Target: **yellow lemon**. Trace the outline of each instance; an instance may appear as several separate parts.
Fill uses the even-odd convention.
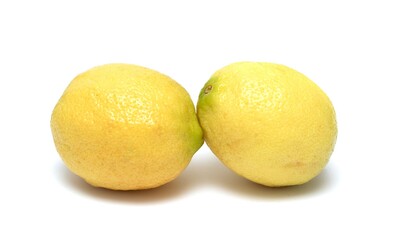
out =
[[[204,137],[208,145],[218,158],[229,168],[238,174],[254,182],[269,186],[283,186],[303,184],[318,175],[326,165],[332,153],[336,141],[337,131],[335,112],[331,102],[325,93],[314,83],[304,75],[292,69],[282,65],[270,63],[246,62],[239,62],[227,66],[214,73],[201,91],[197,106],[197,114],[204,133]]]
[[[193,155],[203,143],[202,132],[197,120],[193,103],[185,89],[172,79],[156,71],[139,66],[127,64],[109,64],[93,68],[77,76],[69,85],[53,110],[51,121],[51,127],[54,140],[58,152],[68,168],[94,186],[118,190],[132,190],[153,188],[164,184],[176,178],[189,163]]]

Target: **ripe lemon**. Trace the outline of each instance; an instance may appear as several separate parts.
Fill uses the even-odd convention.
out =
[[[118,190],[132,190],[153,188],[164,184],[176,178],[189,163],[193,155],[203,143],[202,132],[197,120],[193,103],[189,95],[183,87],[170,78],[158,72],[140,66],[125,64],[108,64],[93,68],[77,76],[69,85],[53,110],[51,121],[51,127],[54,140],[58,152],[68,168],[94,186]]]
[[[327,95],[314,83],[301,73],[282,65],[270,63],[246,62],[239,62],[227,66],[214,73],[201,91],[197,106],[197,113],[207,144],[219,159],[229,168],[238,174],[254,182],[269,186],[283,186],[303,184],[318,175],[327,163],[335,145],[337,130],[335,111]]]

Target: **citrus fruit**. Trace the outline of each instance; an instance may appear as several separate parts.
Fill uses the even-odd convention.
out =
[[[185,89],[172,79],[158,72],[141,66],[126,64],[108,64],[93,68],[79,75],[71,82],[54,108],[51,119],[51,127],[54,140],[57,150],[68,168],[73,172],[95,186],[118,190],[132,190],[153,188],[164,184],[176,178],[189,163],[193,155],[203,143],[202,132],[197,119],[192,101]]]
[[[248,62],[237,62],[229,65],[215,72],[200,92],[197,108],[197,113],[204,135],[205,141],[217,157],[229,168],[238,174],[252,181],[268,186],[281,186],[298,185],[307,182],[319,174],[327,163],[332,153],[336,141],[337,131],[335,112],[331,102],[325,93],[313,82],[304,75],[284,65],[270,63]]]

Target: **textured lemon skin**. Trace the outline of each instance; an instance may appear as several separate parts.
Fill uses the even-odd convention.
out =
[[[54,140],[57,150],[68,168],[73,172],[95,186],[118,190],[132,190],[153,188],[164,184],[176,178],[189,163],[193,155],[203,143],[202,132],[197,120],[193,103],[186,90],[170,78],[158,72],[139,66],[127,64],[108,64],[93,68],[77,76],[69,85],[53,110],[51,121],[51,127]]]
[[[217,71],[205,85],[200,94],[197,106],[197,114],[203,130],[205,141],[217,157],[229,168],[238,174],[254,182],[268,186],[281,186],[298,185],[307,182],[319,174],[327,163],[333,151],[337,135],[337,128],[335,112],[331,102],[325,93],[314,83],[302,74],[283,65],[269,63],[247,62],[239,62],[227,66]]]

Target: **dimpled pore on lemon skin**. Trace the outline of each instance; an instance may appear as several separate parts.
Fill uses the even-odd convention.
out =
[[[73,172],[95,186],[118,190],[132,190],[153,188],[164,184],[176,178],[189,163],[193,155],[203,143],[202,132],[197,120],[193,103],[186,90],[169,77],[150,69],[130,64],[108,64],[93,68],[77,76],[69,85],[53,110],[51,121],[51,127],[54,140],[58,152],[68,168]]]
[[[335,111],[327,95],[314,83],[301,73],[282,65],[270,63],[244,62],[238,62],[227,66],[217,71],[205,85],[200,94],[197,106],[197,114],[204,133],[205,141],[217,157],[229,168],[238,174],[254,182],[268,186],[281,186],[298,185],[307,182],[319,174],[327,163],[333,151],[337,134]]]

